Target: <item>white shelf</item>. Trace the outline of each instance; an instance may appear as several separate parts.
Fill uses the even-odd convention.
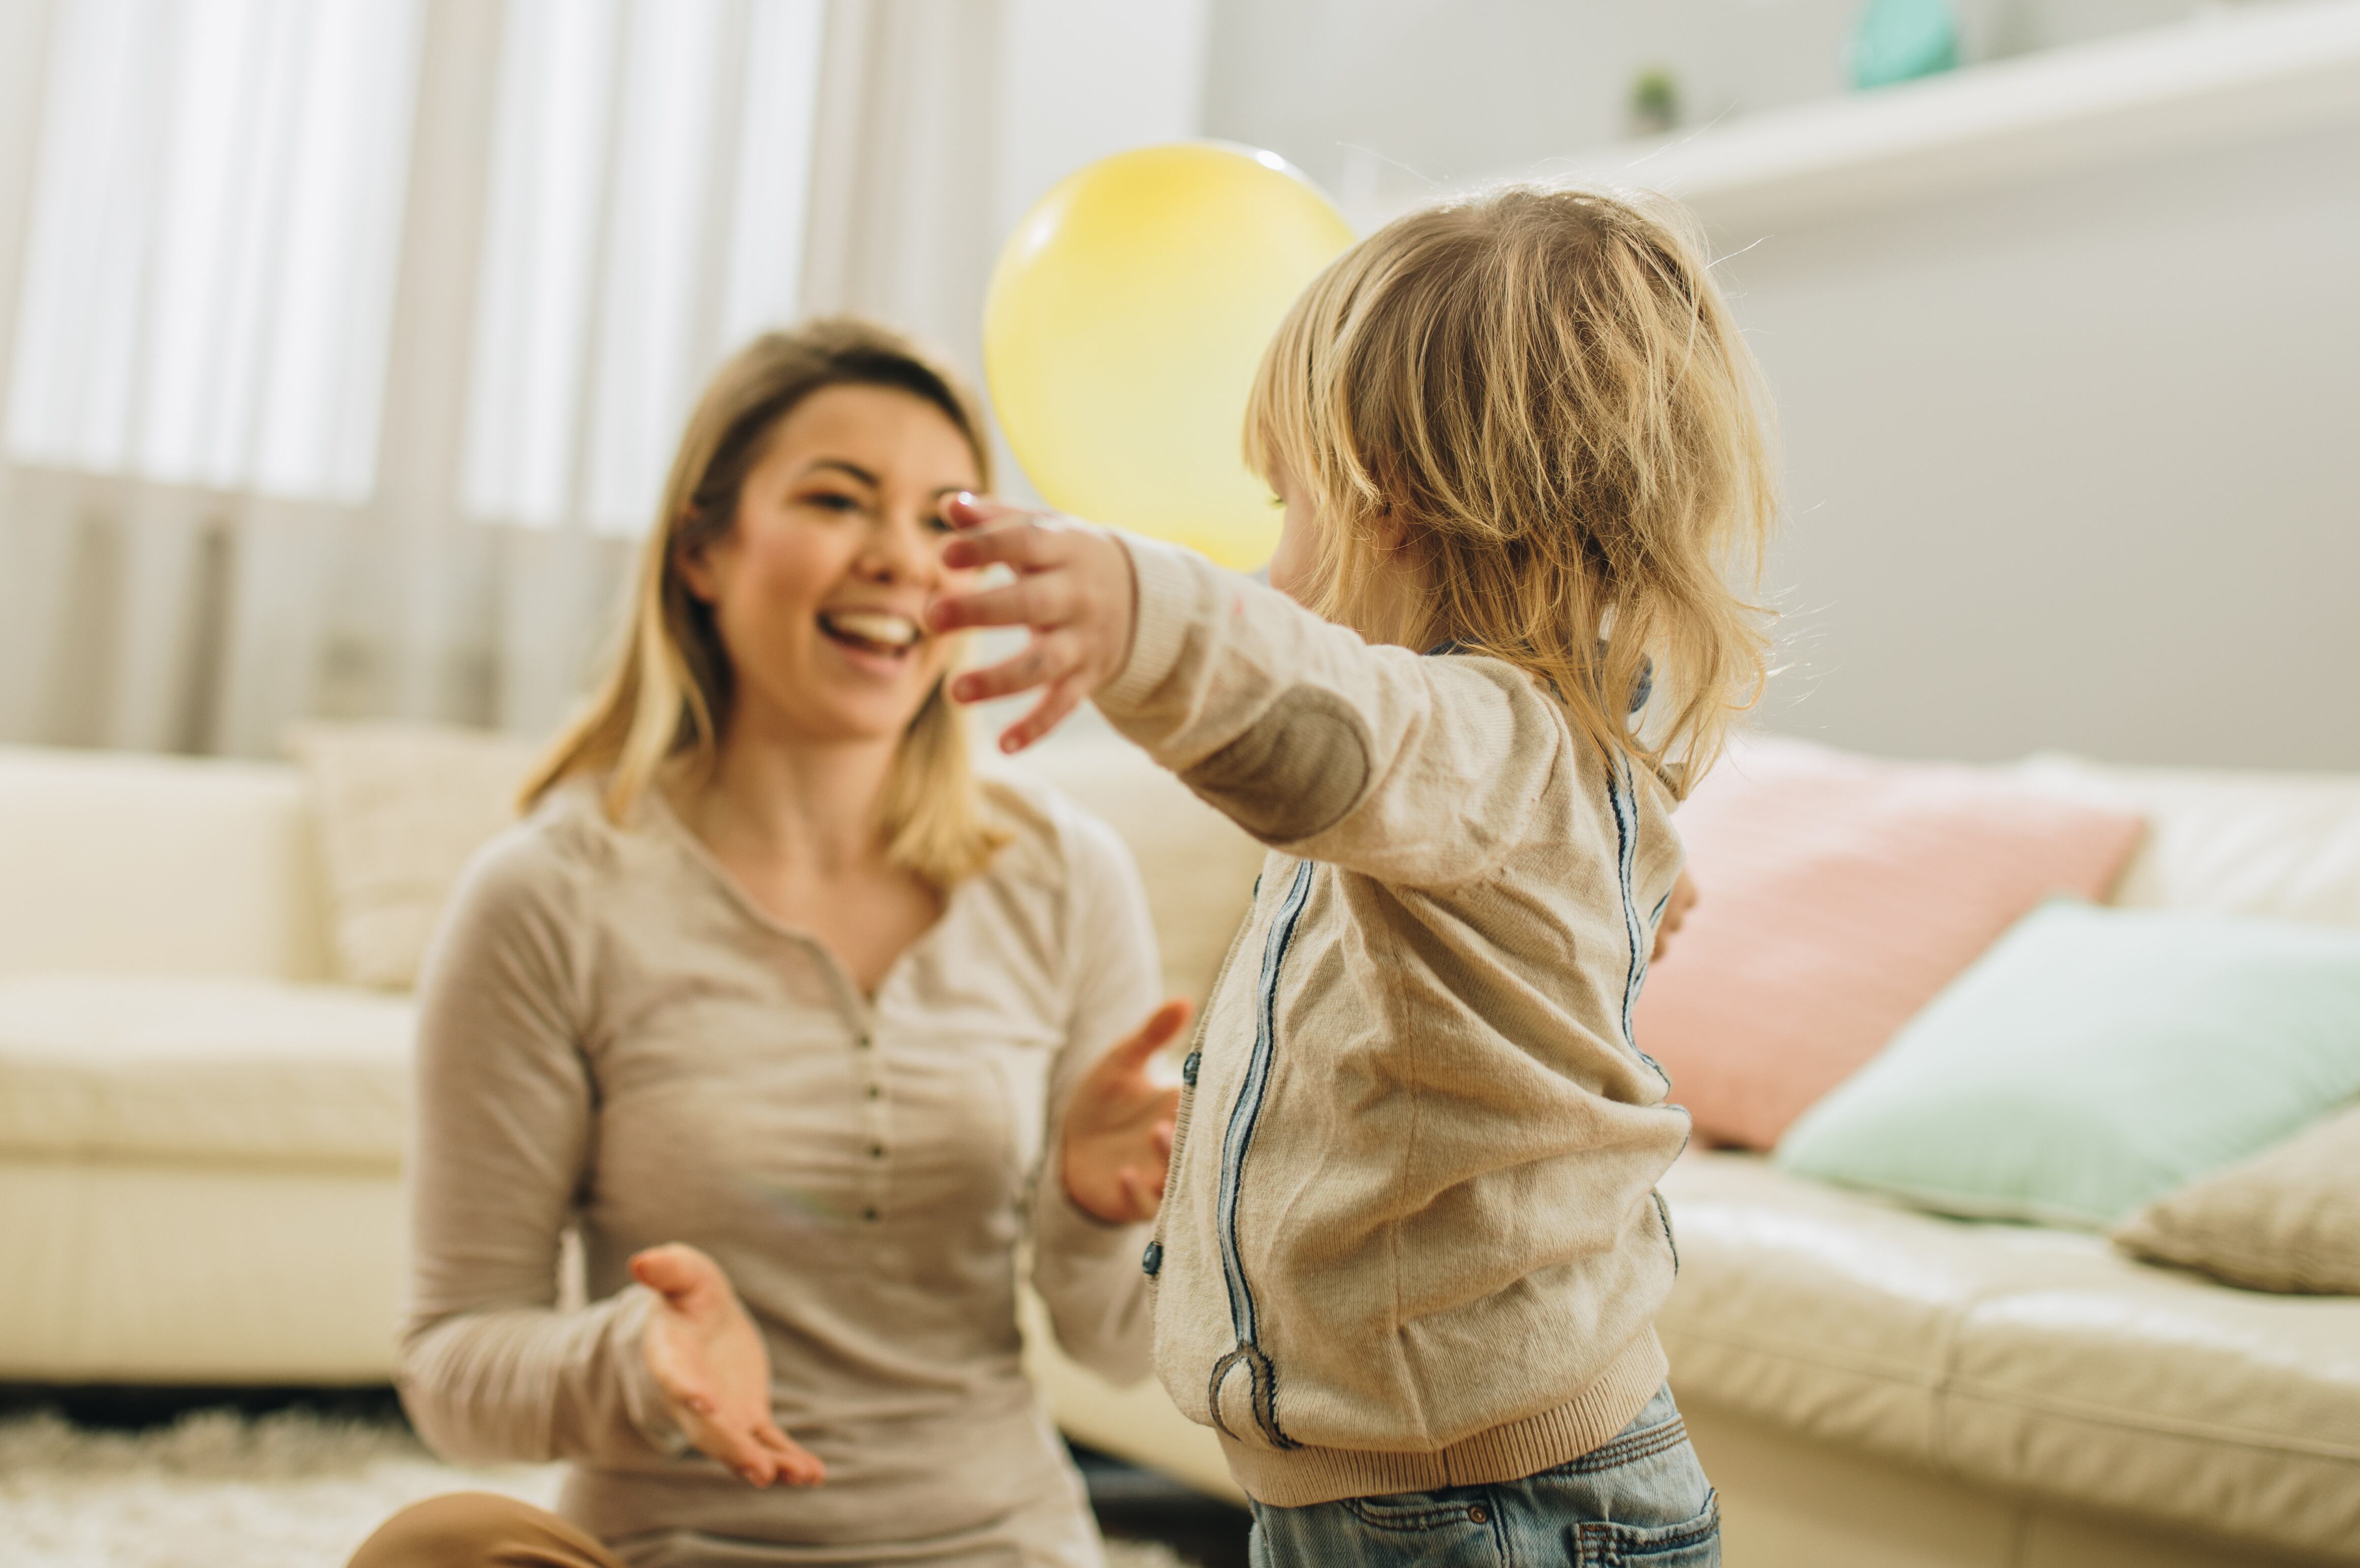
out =
[[[1980,66],[1900,85],[1755,114],[1673,136],[1612,147],[1547,164],[1548,177],[1655,189],[1682,199],[1725,234],[2154,156],[2266,138],[2337,124],[2360,124],[2360,0],[2311,0],[2219,12],[2179,26]],[[1437,200],[1437,191],[1395,202],[1383,218]]]

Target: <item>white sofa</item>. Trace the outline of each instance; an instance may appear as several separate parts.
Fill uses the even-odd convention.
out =
[[[404,1269],[399,1167],[408,1091],[408,1000],[333,984],[327,887],[303,777],[288,766],[0,749],[0,1381],[363,1385],[386,1378]],[[2090,1236],[1944,1221],[1784,1176],[1753,1157],[1691,1153],[1666,1181],[1682,1242],[1683,1275],[1661,1326],[1699,1446],[1721,1491],[1733,1568],[2147,1568],[2360,1562],[2360,1299],[2263,1297],[2127,1261]],[[2036,764],[2058,786],[2133,800],[2155,825],[2117,897],[2360,925],[2360,780],[2210,777]],[[1244,899],[1258,852],[1124,747],[1078,742],[1045,749],[1035,765],[1124,832],[1144,868],[1176,987],[1200,987]],[[1207,1433],[1180,1419],[1154,1385],[1114,1390],[1036,1345],[1036,1371],[1075,1436],[1234,1497]]]

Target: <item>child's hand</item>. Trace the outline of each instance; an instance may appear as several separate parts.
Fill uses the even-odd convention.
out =
[[[1165,1188],[1179,1095],[1177,1089],[1157,1086],[1146,1073],[1150,1058],[1185,1027],[1194,1009],[1186,1000],[1175,999],[1165,1002],[1133,1036],[1108,1051],[1077,1085],[1065,1114],[1061,1176],[1075,1204],[1106,1224],[1128,1224],[1153,1218]]]
[[[1667,898],[1656,928],[1650,962],[1660,960],[1667,951],[1672,936],[1682,927],[1700,895],[1688,871],[1683,868]]]
[[[1025,626],[1034,633],[1023,650],[999,664],[962,674],[952,682],[951,696],[965,703],[1044,687],[1040,702],[1000,737],[1002,750],[1014,753],[1042,737],[1089,695],[1116,680],[1130,654],[1135,593],[1129,561],[1120,545],[1103,533],[1066,518],[1034,514],[962,494],[945,506],[945,516],[962,534],[945,548],[945,564],[961,570],[1002,562],[1016,573],[1016,582],[936,600],[928,610],[929,624],[937,632],[977,626]]]
[[[760,1332],[739,1303],[721,1267],[704,1252],[680,1243],[641,1250],[628,1260],[632,1276],[661,1297],[645,1322],[640,1350],[677,1422],[694,1445],[759,1488],[780,1480],[794,1486],[814,1486],[825,1478],[824,1464],[781,1432],[772,1418],[769,1362]]]

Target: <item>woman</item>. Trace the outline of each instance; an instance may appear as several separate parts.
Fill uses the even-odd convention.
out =
[[[400,1354],[404,1404],[431,1445],[459,1460],[573,1460],[560,1517],[481,1494],[435,1499],[396,1516],[355,1558],[355,1568],[435,1564],[1094,1564],[1099,1553],[1082,1488],[1019,1366],[1015,1251],[1029,1229],[1034,1280],[1066,1351],[1113,1378],[1145,1372],[1148,1323],[1139,1257],[1161,1192],[1175,1097],[1146,1078],[1147,1058],[1185,1023],[1185,1003],[1154,1010],[1156,962],[1136,874],[1112,835],[1041,791],[970,779],[959,715],[942,690],[956,645],[923,631],[926,604],[968,578],[943,566],[943,501],[989,479],[982,423],[952,376],[880,328],[837,321],[759,339],[720,372],[689,424],[644,556],[629,633],[601,693],[528,789],[530,817],[478,857],[444,922],[422,993],[413,1303]],[[557,1261],[563,1231],[579,1229],[590,1301],[560,1306]]]

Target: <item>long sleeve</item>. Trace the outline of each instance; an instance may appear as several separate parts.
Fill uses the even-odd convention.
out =
[[[1439,887],[1485,876],[1519,841],[1565,747],[1530,743],[1535,729],[1565,724],[1528,676],[1496,659],[1423,658],[1404,648],[1370,645],[1351,631],[1318,618],[1278,593],[1181,550],[1119,535],[1131,558],[1138,593],[1133,647],[1125,670],[1097,700],[1109,721],[1211,804],[1272,847],[1405,886]]]
[[[1075,824],[1067,948],[1076,985],[1074,1012],[1051,1077],[1049,1130],[1034,1190],[1034,1286],[1046,1306],[1059,1344],[1073,1359],[1117,1383],[1135,1382],[1150,1371],[1151,1303],[1140,1261],[1151,1226],[1107,1225],[1082,1211],[1068,1195],[1061,1176],[1064,1109],[1076,1083],[1109,1049],[1139,1029],[1162,998],[1155,940],[1137,869],[1118,839],[1096,821],[1082,817]]]
[[[593,1083],[580,1038],[586,968],[570,875],[536,843],[512,836],[484,852],[459,891],[436,942],[422,988],[412,1160],[412,1297],[399,1352],[401,1397],[422,1436],[443,1456],[465,1461],[645,1460],[678,1443],[637,1344],[652,1295],[638,1285],[573,1312],[557,1308],[559,1247],[585,1179],[592,1132]]]

